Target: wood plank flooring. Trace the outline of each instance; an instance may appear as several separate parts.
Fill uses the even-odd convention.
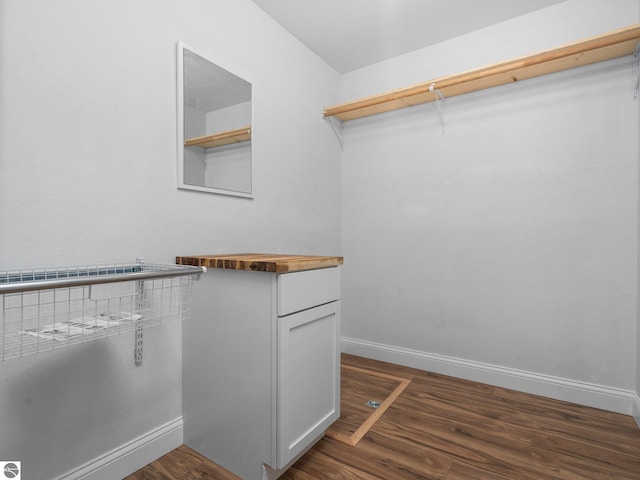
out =
[[[405,480],[585,480],[640,480],[640,431],[631,417],[436,374],[343,354],[342,363],[410,379],[411,383],[359,443],[353,447],[326,437],[309,451],[282,476],[281,480]],[[235,476],[186,447],[182,446],[126,478],[126,480],[187,480],[198,479],[239,480]]]

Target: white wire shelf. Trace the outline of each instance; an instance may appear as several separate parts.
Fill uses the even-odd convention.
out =
[[[191,291],[194,277],[206,270],[201,267],[135,263],[7,271],[0,271],[0,361],[11,359],[136,330],[138,336],[140,360],[141,356],[142,328],[164,324],[176,320],[183,320],[190,317]]]

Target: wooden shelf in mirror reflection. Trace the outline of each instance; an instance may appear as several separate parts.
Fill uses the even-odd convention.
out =
[[[186,139],[184,143],[185,147],[196,146],[207,148],[217,147],[230,144],[243,142],[251,140],[251,126],[245,126],[240,128],[221,132],[204,136]]]
[[[326,108],[323,113],[324,117],[336,117],[342,121],[346,121],[416,105],[435,101],[437,97],[436,91],[440,91],[445,98],[451,97],[522,80],[620,57],[634,54],[640,42],[640,23],[632,26],[535,54],[491,65],[474,70],[435,79],[408,87],[368,97],[358,100]]]

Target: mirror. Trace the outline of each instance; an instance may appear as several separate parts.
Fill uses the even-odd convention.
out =
[[[214,63],[184,44],[178,42],[178,188],[252,198],[252,166],[251,136],[252,104],[251,99],[252,89],[250,83]]]

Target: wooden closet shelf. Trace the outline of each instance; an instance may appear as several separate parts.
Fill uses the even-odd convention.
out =
[[[555,49],[502,62],[478,69],[439,78],[430,81],[326,108],[323,117],[336,117],[342,121],[346,121],[429,102],[436,101],[436,90],[440,90],[445,98],[450,97],[526,79],[633,54],[638,46],[640,39],[640,23],[619,30],[562,46]]]
[[[185,147],[194,146],[199,146],[205,148],[217,147],[234,143],[237,143],[251,140],[251,126],[247,126],[240,128],[226,131],[204,136],[192,138],[185,140]]]

